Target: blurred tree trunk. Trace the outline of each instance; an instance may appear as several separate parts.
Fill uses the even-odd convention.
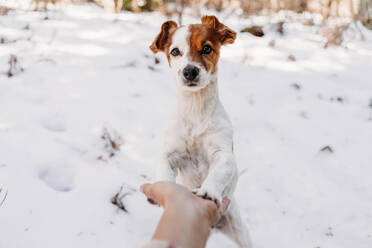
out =
[[[353,0],[349,0],[349,6],[350,16],[353,22],[355,21],[355,15],[354,8],[354,4]]]
[[[115,13],[120,13],[121,10],[123,6],[123,0],[114,0],[115,5],[114,10],[115,8]]]
[[[308,8],[308,1],[306,0],[298,0],[297,2],[296,11],[299,13],[301,13],[307,10]]]
[[[184,0],[177,0],[176,2],[178,6],[177,5],[178,19],[178,23],[181,27],[182,24],[182,21],[184,9],[186,4],[186,1]]]
[[[332,7],[332,2],[334,1],[330,0],[327,0],[324,5],[322,9],[323,15],[323,22],[326,22],[327,20],[330,16]]]
[[[358,17],[361,21],[365,27],[366,26],[368,29],[372,29],[372,0],[360,0],[359,10],[358,13]]]

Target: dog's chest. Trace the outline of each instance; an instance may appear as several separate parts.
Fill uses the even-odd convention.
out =
[[[178,128],[178,149],[173,154],[171,159],[173,164],[177,167],[180,173],[180,178],[183,184],[191,188],[195,188],[200,186],[206,177],[208,173],[209,167],[208,147],[207,145],[209,132],[212,130],[206,125],[203,126],[199,124],[200,125],[184,125]]]

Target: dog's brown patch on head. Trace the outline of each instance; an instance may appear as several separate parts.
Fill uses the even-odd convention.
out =
[[[170,59],[169,56],[169,47],[171,43],[172,37],[175,32],[177,29],[177,23],[173,21],[167,21],[162,24],[160,33],[157,36],[153,42],[150,46],[150,49],[155,53],[159,52],[164,52],[167,56],[168,60]]]
[[[219,21],[215,16],[203,16],[201,19],[202,24],[213,29],[218,37],[222,45],[230,44],[234,43],[234,42],[236,38],[236,32],[226,26],[220,22]]]
[[[232,30],[223,24],[214,16],[203,16],[201,19],[202,24],[194,24],[189,26],[189,34],[187,42],[189,43],[189,54],[187,54],[191,59],[193,61],[199,63],[204,66],[207,71],[214,73],[217,71],[217,65],[220,53],[220,47],[226,44],[233,43],[236,38],[236,32]],[[173,36],[179,28],[175,21],[167,21],[162,24],[161,30],[149,48],[155,53],[162,52],[166,54],[168,61],[170,64],[171,57],[169,49],[171,45]],[[213,51],[207,54],[202,54],[203,46],[209,45]]]
[[[192,61],[202,64],[206,70],[212,72],[210,73],[215,73],[217,69],[217,64],[219,57],[221,44],[218,37],[213,29],[205,25],[201,24],[194,24],[189,26],[190,37],[189,38],[189,47],[190,45],[189,55]],[[212,52],[208,54],[201,54],[202,49],[206,44],[212,47]]]
[[[193,62],[194,61],[200,63],[205,67],[208,72],[215,73],[217,70],[217,65],[220,53],[220,46],[226,44],[233,43],[236,37],[236,32],[235,32],[223,24],[219,22],[215,16],[203,16],[201,20],[203,24],[194,24],[189,26],[190,37],[189,38],[190,50],[189,55]],[[202,54],[202,50],[204,45],[208,45],[212,48],[212,52],[208,54]]]

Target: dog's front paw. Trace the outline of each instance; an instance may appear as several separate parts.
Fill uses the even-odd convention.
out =
[[[218,208],[221,206],[222,198],[218,193],[213,190],[209,189],[202,188],[198,188],[191,191],[198,196],[204,199],[214,201]]]

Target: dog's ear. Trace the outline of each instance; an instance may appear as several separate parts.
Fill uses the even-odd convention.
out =
[[[161,31],[160,32],[155,39],[151,45],[150,44],[150,49],[155,53],[159,52],[160,51],[164,52],[167,42],[169,41],[170,35],[175,30],[177,29],[177,23],[171,20],[171,21],[164,22],[161,27]]]
[[[219,21],[215,16],[210,16],[204,15],[201,19],[202,24],[212,28],[215,30],[219,37],[219,39],[222,45],[234,43],[237,33],[220,22]]]

